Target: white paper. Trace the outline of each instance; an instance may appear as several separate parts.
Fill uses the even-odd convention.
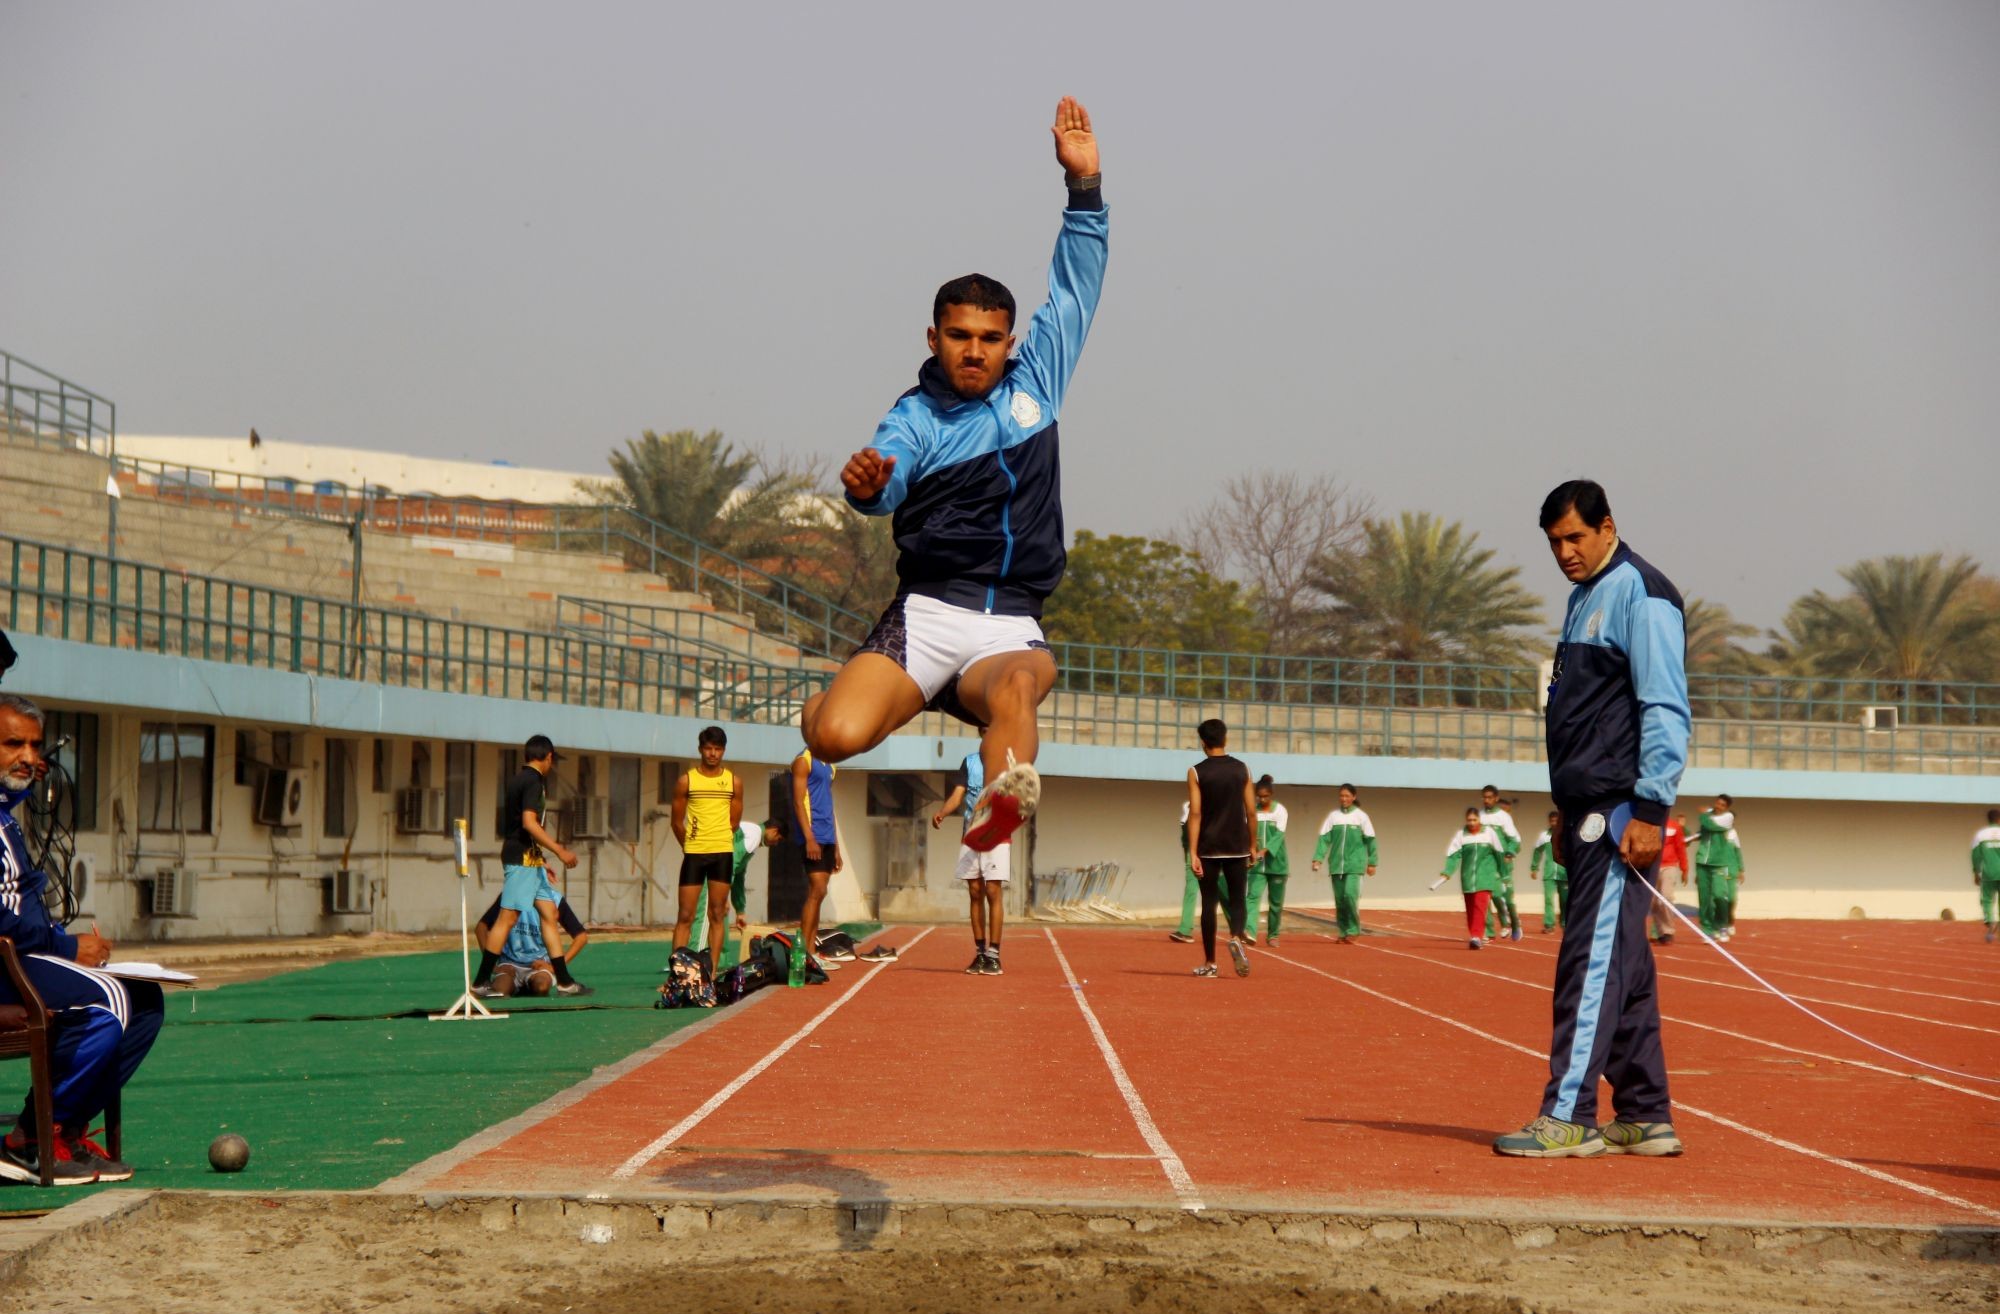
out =
[[[117,977],[138,980],[148,980],[171,983],[192,983],[198,979],[195,975],[147,962],[116,962],[107,964],[95,970]]]

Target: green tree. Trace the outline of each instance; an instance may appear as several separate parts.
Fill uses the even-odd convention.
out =
[[[1687,671],[1720,674],[1750,674],[1759,670],[1761,663],[1757,654],[1741,645],[1741,640],[1758,635],[1756,626],[1735,619],[1726,605],[1690,596],[1684,603]]]
[[[683,532],[715,548],[755,563],[783,557],[796,548],[798,505],[814,486],[810,474],[768,462],[754,452],[738,452],[716,429],[700,435],[689,429],[664,433],[647,430],[608,457],[617,482],[590,484],[590,488],[647,518]]]
[[[1542,625],[1544,601],[1518,583],[1518,567],[1495,568],[1492,550],[1479,547],[1477,534],[1423,512],[1403,512],[1395,520],[1371,519],[1359,545],[1321,557],[1313,574],[1315,588],[1330,600],[1318,647],[1329,655],[1403,662],[1468,662],[1515,666],[1530,660],[1532,627]]]
[[[1966,555],[1947,561],[1941,552],[1921,556],[1891,556],[1860,561],[1840,572],[1850,591],[1838,597],[1816,590],[1792,603],[1771,654],[1781,667],[1795,674],[1878,679],[1911,685],[1981,680],[1994,672],[1993,650],[2000,637],[2000,608],[1994,607],[1994,589],[1980,575],[1978,564]]]
[[[1256,649],[1262,639],[1241,584],[1216,577],[1199,555],[1170,542],[1125,535],[1101,536],[1079,529],[1069,553],[1067,574],[1045,608],[1043,625],[1051,640],[1132,648],[1241,652]]]

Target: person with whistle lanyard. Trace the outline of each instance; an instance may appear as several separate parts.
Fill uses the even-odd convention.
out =
[[[1620,540],[1604,488],[1588,479],[1558,485],[1542,503],[1539,522],[1557,564],[1573,587],[1560,633],[1545,715],[1552,797],[1560,816],[1552,831],[1552,857],[1568,871],[1568,929],[1559,946],[1555,973],[1550,1068],[1538,1117],[1494,1142],[1496,1154],[1526,1157],[1583,1157],[1609,1153],[1663,1156],[1683,1151],[1673,1124],[1648,923],[1666,822],[1685,766],[1691,726],[1685,667],[1685,622],[1681,594],[1667,578]],[[1600,1129],[1596,1114],[1600,1077],[1611,1087],[1615,1118]]]

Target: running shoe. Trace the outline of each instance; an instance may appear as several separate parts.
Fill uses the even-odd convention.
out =
[[[1276,949],[1279,944],[1279,936],[1272,935],[1267,938],[1266,943],[1267,948]]]
[[[1352,944],[1354,941],[1352,936],[1344,934],[1337,938],[1336,944]]]
[[[1614,1120],[1600,1129],[1607,1153],[1657,1157],[1676,1156],[1683,1153],[1683,1147],[1670,1122],[1637,1122]]]
[[[1254,947],[1257,943],[1257,936],[1253,933],[1249,933],[1242,937],[1243,943]]]
[[[1995,928],[1989,927],[1986,932],[1985,939],[1987,943],[1994,943],[2000,939],[2000,933],[1996,933]]]
[[[1593,1125],[1570,1123],[1545,1115],[1533,1120],[1518,1132],[1505,1134],[1496,1138],[1493,1144],[1494,1151],[1503,1156],[1544,1158],[1567,1157],[1589,1157],[1605,1153],[1609,1147],[1603,1134]]]
[[[1517,923],[1512,929],[1509,937],[1512,942],[1519,942],[1525,937],[1522,929]]]
[[[37,1185],[41,1180],[39,1148],[36,1143],[27,1139],[18,1127],[0,1142],[0,1178]],[[94,1167],[74,1159],[68,1144],[58,1135],[54,1154],[52,1185],[69,1186],[88,1184],[98,1179]]]
[[[811,964],[827,974],[839,969],[842,964],[828,959],[818,954],[809,954],[808,957]]]
[[[470,987],[472,996],[483,999],[497,998],[501,997],[501,992],[489,982],[475,984]]]
[[[1219,974],[1216,965],[1212,963],[1207,963],[1194,969],[1192,975],[1197,978],[1212,979],[1218,978]]]
[[[1674,934],[1670,932],[1661,935],[1658,939],[1657,944],[1664,947],[1672,945],[1674,941]]]
[[[1041,788],[1039,776],[1033,764],[1017,764],[1010,749],[1007,769],[982,791],[974,813],[962,837],[963,846],[975,852],[988,852],[1005,843],[1016,829],[1036,812]]]
[[[1195,937],[1190,933],[1175,930],[1169,933],[1169,940],[1178,943],[1192,943]],[[1992,939],[1991,932],[1987,938]]]
[[[97,1182],[128,1181],[133,1175],[133,1169],[127,1164],[114,1159],[88,1132],[72,1138],[64,1135],[58,1127],[58,1136],[66,1144],[71,1156],[80,1168],[87,1168],[95,1172]]]
[[[1468,940],[1468,948],[1475,951],[1483,949],[1483,941],[1476,938],[1472,938]]]
[[[1250,972],[1250,961],[1243,944],[1240,940],[1232,938],[1229,944],[1229,950],[1236,973],[1240,977],[1247,977]]]
[[[574,998],[594,995],[594,989],[582,983],[572,981],[567,983],[559,983],[553,989],[552,994],[562,997]]]
[[[997,950],[989,949],[985,956],[985,965],[983,969],[983,975],[994,976],[1004,975],[1000,956]]]
[[[974,957],[965,970],[965,974],[972,975],[985,975],[986,954],[984,949],[976,949]]]

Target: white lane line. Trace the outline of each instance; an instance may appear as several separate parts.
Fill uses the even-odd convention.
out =
[[[1193,1212],[1201,1211],[1205,1206],[1184,1164],[1159,1130],[1085,996],[1084,992],[1051,929],[1043,927],[1069,987],[1140,1133],[1170,1182],[1183,1209]]]
[[[1743,1033],[1662,1013],[1662,1020],[1808,1058],[1855,1067],[1879,1074],[1926,1083],[1943,1089],[1999,1103],[2000,1094],[1960,1086],[1926,1074],[1900,1071],[1863,1060],[1829,1055],[1802,1049]],[[1553,992],[1550,985],[1462,964],[1441,961],[1379,946],[1371,946],[1371,952],[1393,956],[1518,985],[1544,993]]]
[[[718,1091],[693,1112],[621,1164],[611,1175],[614,1180],[627,1180],[634,1176],[647,1164],[686,1135],[757,1077],[817,1029],[835,1013],[855,997],[885,969],[895,965],[896,959],[877,964],[858,982],[770,1052]],[[901,948],[912,948],[936,927],[928,927]]]
[[[1675,1101],[1675,1108],[1769,1144],[1992,1219],[2000,1220],[2000,1211],[1864,1165],[1781,1138],[1695,1106]],[[1264,955],[1410,1011],[1546,1063],[1548,1055],[1460,1021],[1429,1011],[1409,1002],[1273,952]]]
[[[1746,985],[1683,975],[1660,969],[1656,971],[1659,978],[1726,990],[1745,992],[1768,997],[1772,995],[1821,1006],[1861,1012],[1906,1021],[1996,1036],[2000,1036],[1999,1029],[1816,997],[1781,993],[1755,985]],[[1529,949],[1530,953],[1541,954],[1540,949]],[[1553,954],[1540,956],[1553,958]]]

